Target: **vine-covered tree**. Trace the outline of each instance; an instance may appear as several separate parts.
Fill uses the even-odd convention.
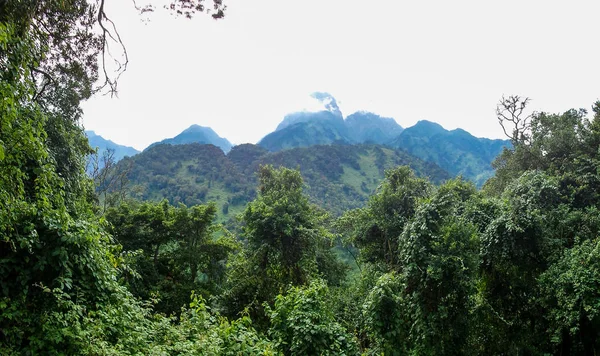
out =
[[[335,283],[341,279],[345,268],[338,263],[331,251],[332,234],[324,228],[324,213],[311,204],[303,193],[303,181],[299,172],[285,168],[275,169],[271,166],[262,166],[259,173],[260,184],[257,198],[248,205],[243,215],[244,227],[244,235],[247,240],[246,248],[231,268],[224,304],[229,312],[234,314],[254,305],[257,315],[265,315],[262,311],[262,302],[274,303],[275,296],[284,292],[290,286],[302,286],[321,276]]]
[[[360,252],[359,261],[375,264],[382,264],[383,270],[397,270],[399,266],[399,253],[398,249],[399,237],[403,230],[406,223],[414,216],[419,200],[427,196],[431,190],[431,184],[425,179],[416,177],[413,171],[407,166],[403,166],[386,171],[384,180],[365,208],[352,210],[348,212],[338,220],[336,224],[339,230],[345,233],[350,244],[358,248]]]
[[[134,295],[146,300],[157,299],[156,310],[168,314],[178,313],[182,306],[186,305],[192,291],[204,298],[216,295],[224,280],[226,262],[229,254],[239,246],[229,235],[214,236],[220,226],[213,224],[217,209],[214,204],[189,207],[184,206],[172,207],[165,199],[161,203],[145,202],[141,204],[131,203],[124,203],[107,211],[106,218],[110,225],[109,229],[116,241],[122,245],[124,254],[129,260],[129,267],[133,273],[125,273],[126,280]]]

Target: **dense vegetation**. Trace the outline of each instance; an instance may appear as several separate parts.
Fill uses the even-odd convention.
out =
[[[385,170],[400,165],[409,165],[419,173],[437,183],[449,178],[448,174],[434,164],[426,163],[403,152],[376,145],[327,145],[298,148],[271,153],[256,145],[247,144],[236,146],[226,155],[218,148],[212,145],[189,144],[185,145],[156,145],[133,157],[123,160],[116,165],[115,171],[125,171],[129,182],[126,190],[129,195],[140,200],[157,200],[166,199],[172,204],[184,203],[189,206],[214,201],[218,207],[218,220],[224,222],[231,228],[234,224],[236,214],[241,212],[246,204],[255,197],[258,184],[256,172],[260,166],[269,164],[278,167],[299,168],[307,186],[306,191],[311,201],[336,215],[340,215],[346,210],[362,206],[383,178]]]
[[[102,45],[92,27],[98,16],[86,1],[43,1],[36,8],[25,2],[0,2],[0,310],[0,354],[164,355],[169,354],[244,355],[349,355],[366,354],[405,355],[542,355],[597,354],[600,350],[600,102],[594,104],[591,119],[584,110],[571,110],[561,114],[538,113],[510,132],[512,145],[495,160],[496,174],[480,190],[460,177],[435,185],[406,166],[386,167],[385,177],[365,204],[334,218],[305,195],[302,174],[296,170],[263,165],[258,169],[258,186],[251,201],[242,208],[240,233],[235,235],[213,222],[220,206],[120,199],[101,209],[91,180],[85,173],[85,159],[91,151],[79,122],[79,102],[90,96],[99,73],[94,60]],[[247,146],[245,152],[231,152],[228,160],[217,147],[194,145],[191,149],[220,151],[207,163],[189,163],[193,170],[210,169],[210,183],[223,171],[233,174],[255,170],[245,157],[266,155],[257,147]],[[355,258],[354,265],[342,261],[338,255],[342,248]],[[154,146],[144,158],[152,162],[152,152],[173,146]],[[371,153],[385,150],[369,145],[360,149]],[[333,165],[331,174],[345,174]],[[336,164],[352,166],[341,158]]]

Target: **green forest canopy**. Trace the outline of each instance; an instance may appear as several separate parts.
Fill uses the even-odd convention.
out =
[[[513,149],[504,151],[495,161],[496,174],[480,190],[460,178],[435,186],[403,166],[392,168],[366,205],[334,219],[307,199],[299,171],[265,165],[260,170],[258,195],[242,210],[243,231],[237,237],[214,223],[215,205],[174,206],[166,202],[124,202],[105,211],[98,206],[93,184],[84,171],[85,157],[91,152],[79,123],[81,100],[90,96],[99,73],[95,60],[103,48],[94,31],[79,31],[96,25],[95,14],[85,0],[39,2],[0,2],[0,354],[16,354],[360,354],[502,354],[535,355],[597,354],[600,349],[600,197],[600,103],[594,103],[591,119],[585,110],[571,110],[561,114],[537,113],[512,137]],[[355,256],[355,268],[339,259],[340,248]]]

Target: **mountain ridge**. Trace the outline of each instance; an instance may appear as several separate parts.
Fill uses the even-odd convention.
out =
[[[482,186],[495,172],[491,164],[504,148],[509,148],[511,143],[507,140],[479,138],[462,129],[447,130],[437,123],[425,120],[421,120],[411,127],[407,128],[395,138],[388,142],[389,146],[398,149],[402,149],[419,158],[435,163],[453,175],[461,175],[475,182],[477,186]]]
[[[118,167],[127,168],[129,196],[142,200],[154,200],[167,199],[174,204],[181,202],[190,205],[215,201],[219,209],[220,221],[235,225],[234,216],[242,211],[245,204],[255,197],[258,182],[256,172],[260,165],[284,166],[290,168],[299,168],[307,185],[307,193],[313,202],[337,215],[348,209],[362,207],[384,177],[385,170],[401,165],[410,165],[419,175],[430,177],[434,182],[439,183],[451,177],[448,173],[436,165],[417,158],[405,152],[378,145],[318,145],[273,152],[252,144],[235,145],[227,155],[216,146],[193,143],[181,145],[156,145],[133,157],[127,158],[119,163]]]
[[[141,152],[132,147],[118,144],[97,134],[92,130],[85,130],[85,135],[87,136],[90,147],[97,150],[96,155],[89,155],[87,161],[87,169],[88,173],[92,173],[96,169],[100,170],[104,168],[105,163],[105,155],[111,150],[110,158],[112,161],[117,162],[127,156],[133,156]],[[106,157],[107,160],[110,157]]]
[[[510,147],[509,140],[478,138],[461,128],[448,130],[438,123],[427,120],[421,120],[411,127],[403,128],[394,118],[386,117],[367,111],[357,111],[344,118],[335,98],[331,94],[324,92],[315,92],[310,97],[310,102],[305,103],[304,108],[299,111],[290,113],[285,116],[274,131],[264,136],[253,149],[255,153],[259,154],[259,147],[266,152],[278,152],[297,148],[324,145],[351,145],[372,144],[388,146],[396,150],[403,150],[411,155],[426,161],[434,163],[453,175],[461,175],[473,181],[480,186],[495,173],[491,163],[505,147]],[[151,144],[146,150],[161,144],[176,145],[194,143],[216,145],[227,155],[234,146],[225,138],[221,137],[211,128],[194,124],[184,130],[176,136]]]
[[[285,149],[300,147],[308,147],[313,145],[341,143],[348,144],[361,144],[365,143],[384,144],[402,131],[402,127],[393,119],[382,117],[374,113],[361,111],[352,114],[345,119],[329,111],[322,110],[317,112],[299,112],[286,115],[275,131],[268,134],[256,143],[270,151],[279,151]]]
[[[169,144],[174,145],[194,143],[207,144],[212,144],[218,147],[226,153],[234,146],[226,139],[220,136],[210,127],[201,126],[197,124],[193,124],[174,137],[164,139],[161,141],[153,143],[145,149],[146,150],[156,145],[163,144]]]

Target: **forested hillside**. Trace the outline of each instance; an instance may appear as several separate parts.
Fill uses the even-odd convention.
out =
[[[447,130],[437,123],[423,120],[411,127],[404,129],[392,118],[385,118],[370,112],[358,111],[344,118],[332,94],[316,92],[311,95],[321,109],[317,111],[306,111],[296,112],[286,115],[275,131],[265,136],[257,145],[269,152],[278,152],[296,148],[304,148],[327,145],[352,145],[375,144],[387,146],[438,166],[453,176],[462,175],[480,187],[495,173],[491,162],[511,143],[507,140],[478,138],[461,129]],[[215,145],[227,154],[232,147],[230,142],[217,135],[211,128],[193,125],[173,138],[167,139],[152,144],[146,150],[160,144],[180,145],[194,143]],[[292,153],[284,154],[286,162],[281,162],[284,166],[293,167],[287,163],[295,162],[299,163],[312,161],[304,156],[306,151],[292,149]],[[351,206],[337,200],[328,208],[340,211]],[[100,144],[100,149],[113,148],[114,144],[102,145],[99,136],[92,136],[90,144]],[[115,163],[124,156],[119,149],[114,157]],[[170,193],[161,195],[175,202],[175,196]],[[173,160],[185,160],[185,158],[168,153]],[[334,157],[324,159],[334,161],[339,158],[339,154],[334,153]],[[318,196],[312,190],[308,193],[314,197]],[[308,178],[310,187],[314,179]],[[298,164],[305,174],[303,164]],[[320,152],[321,148],[310,152]],[[384,177],[380,173],[376,179]],[[203,200],[187,200],[197,202]]]
[[[157,145],[127,160],[131,181],[138,179],[131,195],[103,202],[103,182],[87,177],[85,170],[86,159],[92,150],[80,124],[81,102],[100,90],[98,81],[114,91],[117,80],[97,65],[105,50],[107,16],[102,8],[85,1],[0,2],[0,355],[598,355],[600,346],[600,101],[593,103],[591,114],[584,110],[523,115],[529,100],[514,96],[500,99],[497,115],[512,144],[492,163],[497,173],[478,190],[474,183],[461,178],[447,179],[441,169],[382,146],[320,146],[272,153],[251,144],[234,147],[228,155],[213,145]],[[234,232],[215,222],[227,192],[247,194],[239,205],[241,226]],[[369,197],[339,208],[335,217],[338,196],[350,200],[354,193]],[[213,188],[224,193],[218,205],[204,202]],[[214,17],[222,16],[222,2],[215,1]],[[172,201],[154,201],[166,192],[173,195]],[[300,165],[300,170],[279,165]]]
[[[323,109],[315,112],[298,112],[287,115],[274,132],[270,133],[257,144],[270,151],[280,151],[292,148],[331,144],[362,144],[367,143],[384,145],[404,151],[427,162],[434,163],[454,176],[462,175],[480,187],[495,173],[491,163],[511,143],[507,140],[478,138],[461,129],[447,130],[437,123],[422,120],[413,126],[404,129],[391,118],[385,118],[370,112],[355,112],[344,119],[335,99],[328,93],[315,93],[323,104]]]
[[[166,199],[173,204],[183,203],[189,206],[214,201],[218,207],[219,221],[232,220],[254,196],[258,185],[257,174],[260,165],[272,165],[278,167],[299,168],[307,186],[306,191],[311,201],[336,215],[340,215],[345,210],[362,206],[380,183],[386,169],[401,165],[409,165],[420,175],[438,183],[451,177],[446,172],[435,165],[422,161],[403,152],[376,145],[326,145],[298,148],[272,153],[256,145],[247,144],[236,146],[226,155],[218,148],[212,145],[191,144],[187,145],[156,145],[136,156],[124,160],[115,167],[115,171],[126,171],[129,182],[127,189],[130,196],[143,200],[156,200]]]
[[[483,185],[485,181],[494,175],[493,161],[502,151],[506,147],[510,147],[510,142],[506,140],[494,140],[483,138],[477,138],[462,129],[458,129],[450,131],[435,123],[423,120],[405,130],[387,144],[393,147],[405,150],[409,153],[426,161],[435,163],[454,176],[461,175],[475,182],[477,186]]]

